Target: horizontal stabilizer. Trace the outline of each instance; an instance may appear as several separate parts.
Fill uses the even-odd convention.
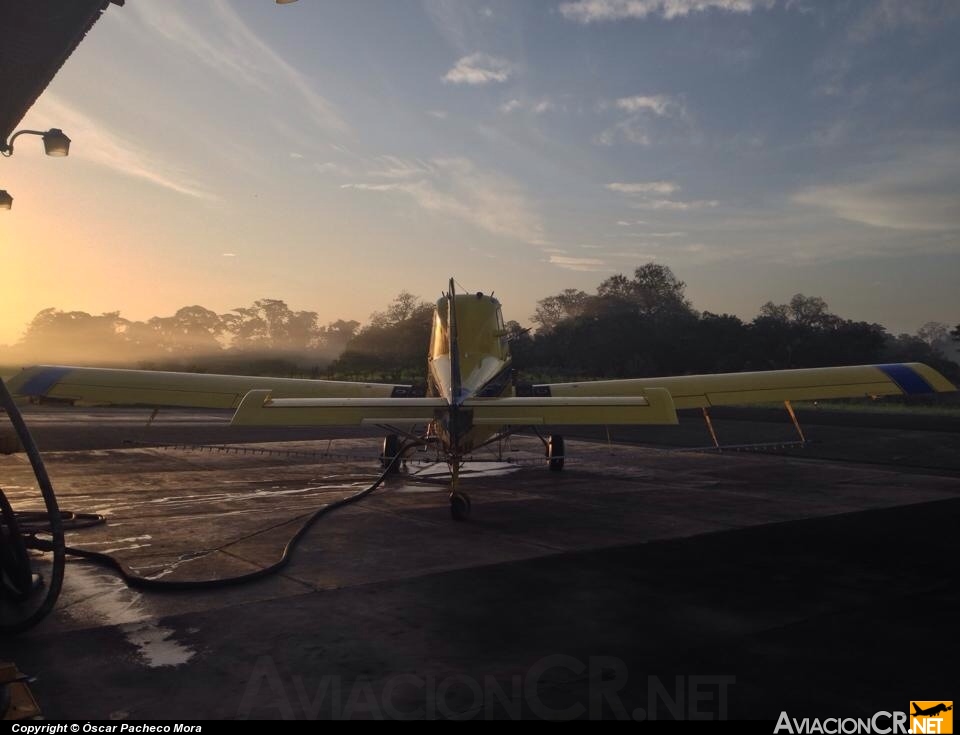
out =
[[[469,399],[457,409],[472,415],[472,423],[479,426],[660,424],[677,424],[677,416],[669,392],[661,389],[650,389],[642,396],[598,398],[523,398]],[[281,426],[379,425],[418,424],[444,418],[451,407],[444,398],[379,399],[276,399],[268,390],[252,390],[244,397],[232,420],[232,425]]]
[[[473,423],[477,425],[586,425],[651,424],[666,425],[679,423],[673,401],[668,390],[653,388],[643,391],[642,395],[626,397],[583,397],[559,398],[528,397],[468,400],[462,405],[473,412]]]
[[[252,390],[245,396],[233,417],[231,424],[235,426],[284,426],[385,425],[419,424],[431,421],[441,412],[448,408],[447,402],[440,398],[357,398],[335,399],[300,398],[274,398],[270,390]]]

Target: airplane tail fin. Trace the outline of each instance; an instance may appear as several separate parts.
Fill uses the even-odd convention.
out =
[[[914,710],[913,715],[915,715],[915,716],[920,714],[920,709],[916,703],[914,701],[913,706]]]
[[[455,296],[455,284],[452,277],[449,282],[448,305],[448,323],[450,347],[451,382],[452,395],[450,399],[451,404],[458,405],[462,399],[462,379],[460,367],[460,358],[458,338],[458,329]]]

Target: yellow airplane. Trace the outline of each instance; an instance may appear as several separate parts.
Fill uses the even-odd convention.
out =
[[[527,426],[678,424],[676,409],[708,407],[784,401],[803,400],[872,396],[928,394],[955,391],[955,387],[934,369],[919,363],[835,367],[706,375],[596,381],[519,386],[514,384],[508,336],[498,299],[482,293],[456,294],[452,278],[447,292],[437,302],[428,354],[428,383],[425,397],[406,385],[50,366],[28,367],[9,382],[10,392],[18,396],[61,399],[86,403],[235,409],[232,426],[294,426],[373,425],[389,431],[380,457],[386,472],[397,470],[399,459],[415,446],[438,445],[451,471],[451,515],[462,521],[470,515],[470,498],[458,489],[458,475],[466,455]],[[564,441],[556,434],[544,439],[549,469],[557,471],[564,467]]]

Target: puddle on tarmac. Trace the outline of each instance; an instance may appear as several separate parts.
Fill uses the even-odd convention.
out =
[[[137,591],[127,586],[123,580],[111,573],[102,571],[81,563],[68,564],[65,580],[64,596],[66,604],[57,612],[79,623],[116,626],[136,649],[140,662],[150,668],[177,666],[187,663],[197,652],[175,639],[176,631],[158,624],[154,619],[143,596]]]

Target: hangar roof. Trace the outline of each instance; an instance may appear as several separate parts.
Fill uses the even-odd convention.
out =
[[[124,0],[0,0],[0,142],[7,140],[26,113],[110,4],[124,5]]]

